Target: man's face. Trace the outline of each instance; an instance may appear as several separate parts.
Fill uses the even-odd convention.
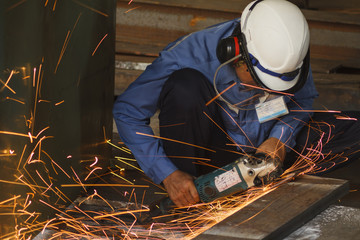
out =
[[[257,86],[257,85],[251,76],[251,75],[248,69],[246,64],[244,63],[238,63],[240,64],[235,64],[235,70],[237,75],[241,82],[248,85]]]

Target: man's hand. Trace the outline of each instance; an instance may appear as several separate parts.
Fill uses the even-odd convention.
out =
[[[285,144],[276,138],[274,138],[272,137],[263,142],[258,148],[256,152],[257,153],[264,153],[267,155],[268,155],[273,158],[278,157],[282,163],[284,161],[286,153]]]
[[[200,199],[194,183],[193,181],[193,177],[187,173],[183,172],[178,169],[171,174],[163,180],[163,182],[171,200],[175,203],[177,207],[182,207],[197,203]]]

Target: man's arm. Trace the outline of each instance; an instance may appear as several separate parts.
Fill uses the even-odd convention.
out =
[[[117,98],[114,104],[113,113],[120,138],[132,152],[143,171],[157,184],[161,183],[165,178],[177,169],[171,161],[166,155],[161,142],[154,134],[149,124],[150,118],[156,112],[159,96],[163,86],[168,77],[171,73],[179,68],[176,62],[176,59],[171,52],[164,51],[161,56],[157,59],[130,85],[126,91]]]
[[[280,140],[284,145],[287,152],[294,147],[296,143],[296,138],[301,129],[307,124],[313,114],[313,107],[312,107],[314,100],[318,95],[314,83],[311,70],[310,69],[307,81],[303,88],[297,92],[296,92],[294,96],[290,97],[290,101],[286,104],[290,113],[280,118],[276,124],[273,127],[270,133],[269,138],[274,138]],[[275,147],[277,144],[273,142]]]
[[[312,115],[312,106],[314,100],[318,95],[314,85],[311,69],[306,83],[302,89],[291,98],[288,104],[289,114],[281,118],[278,122],[273,128],[268,139],[263,142],[257,149],[257,153],[259,152],[264,153],[273,157],[279,157],[282,162],[285,158],[287,149],[293,148],[296,143],[295,140],[297,135],[304,125],[308,122]]]

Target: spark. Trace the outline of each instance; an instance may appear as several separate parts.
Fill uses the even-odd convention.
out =
[[[323,113],[321,112],[326,113],[341,113],[341,111],[331,110],[303,110],[297,109],[295,110],[290,110],[290,112],[312,112],[316,113],[314,112]]]
[[[124,12],[125,14],[130,12],[131,11],[132,11],[141,7],[142,6],[138,6],[133,8],[127,10],[127,11]]]
[[[110,16],[109,15],[98,10],[91,7],[80,2],[76,0],[73,0],[74,3],[75,1],[75,3],[88,9],[97,13],[106,17]]]
[[[69,30],[68,29],[67,35],[66,37],[61,51],[60,54],[56,67],[54,73],[56,73],[59,65],[61,61],[64,54],[73,32],[74,32],[75,29],[77,25],[82,14],[81,12],[78,16],[78,17],[71,31]]]
[[[39,92],[41,88],[40,83],[40,78],[42,66],[40,63],[38,76],[37,80],[35,96],[34,105],[32,121],[31,128],[31,133],[33,133],[35,122],[36,113],[37,107],[37,100],[39,96]],[[36,68],[35,70],[34,68],[34,80],[35,78]],[[35,81],[33,81],[33,84],[35,84]]]
[[[238,226],[254,218],[260,214],[274,203],[276,201],[274,201],[270,203],[266,206],[260,211],[255,214],[252,216],[237,224],[235,225]]]
[[[84,184],[83,184],[78,176],[72,166],[70,167],[77,179],[80,184],[83,188],[86,193],[86,190]]]
[[[3,183],[11,184],[15,185],[28,186],[29,188],[33,188],[36,187],[46,189],[46,188],[41,186],[29,184],[27,183],[22,182],[24,183],[22,183],[11,181],[4,180],[0,179],[0,182]]]
[[[294,94],[288,93],[283,92],[279,91],[272,90],[261,87],[255,86],[250,84],[240,83],[240,85],[242,85],[246,87],[257,89],[262,90],[268,92],[270,92],[278,94],[290,96],[294,96]]]
[[[23,0],[19,1],[18,3],[16,3],[5,10],[7,11],[7,12],[17,7],[27,1],[28,0]]]
[[[29,137],[29,134],[25,134],[13,132],[5,131],[0,131],[0,134],[12,135],[17,136],[25,137]]]
[[[218,125],[210,116],[205,113],[207,112],[203,112],[207,118],[215,124],[228,138],[244,152],[246,152],[241,148],[239,144],[236,144],[236,143],[227,132]],[[235,120],[229,115],[233,121],[234,121],[241,131],[245,133]],[[250,140],[247,136],[248,135],[244,134],[252,146],[253,146],[253,145]],[[227,114],[227,111],[226,112]]]
[[[131,154],[131,151],[127,148],[123,147],[119,147],[112,143],[111,142],[110,140],[107,140],[107,143],[112,146],[129,154]]]
[[[51,163],[55,164],[69,179],[71,178],[67,173],[67,172],[63,170],[64,169],[60,167],[50,156],[47,152],[43,151],[42,151],[51,161]],[[56,172],[55,168],[54,171]]]
[[[24,156],[25,150],[27,146],[26,143],[25,145],[21,154],[21,155],[18,165],[16,169],[19,170],[20,166],[21,163]]]
[[[97,156],[96,158],[95,156],[95,162],[89,166],[92,167],[97,164],[98,160]]]
[[[345,116],[335,115],[336,119],[341,120],[347,120],[356,121],[359,119],[355,118],[352,118],[348,116]]]
[[[129,158],[117,156],[115,158],[127,161],[131,161],[136,162],[136,159],[132,158]],[[159,157],[161,157],[160,155]]]
[[[149,212],[149,209],[141,209],[137,210],[125,211],[113,213],[101,215],[95,216],[94,219],[100,219],[105,218],[110,216],[114,216],[123,215],[136,213],[140,212],[138,213],[145,212]]]
[[[14,73],[14,71],[13,69],[10,73],[10,74],[6,82],[4,83],[0,78],[0,82],[4,85],[0,90],[0,92],[3,91],[3,90],[5,87],[9,89],[13,94],[17,94],[16,93],[12,88],[8,86],[8,84]]]
[[[9,97],[6,97],[6,100],[11,100],[19,103],[25,105],[25,102],[24,102],[20,100]]]
[[[236,85],[236,82],[234,82],[234,83],[225,89],[217,95],[212,99],[205,104],[207,106],[217,99],[224,93]]]
[[[237,122],[231,115],[228,111],[219,104],[217,102],[217,104],[230,118],[237,126],[249,142],[252,145],[250,146],[254,146],[251,141],[250,139],[245,132],[240,126]],[[232,142],[235,142],[233,139]],[[241,146],[240,149],[242,149]]]
[[[186,124],[184,121],[183,123],[179,123],[166,125],[158,126],[161,128],[168,127],[172,127],[176,126],[185,125]]]
[[[55,11],[56,3],[57,5],[57,0],[54,1],[53,9],[51,10]]]
[[[133,186],[134,186],[134,182],[133,184],[132,182],[117,174],[113,172],[110,173],[117,177],[127,182]]]
[[[33,138],[30,132],[28,132],[28,135],[31,143],[33,143]]]
[[[85,181],[86,181],[93,172],[97,170],[101,170],[102,168],[101,167],[97,167],[95,168],[89,172],[90,173],[86,176]]]
[[[146,185],[137,185],[119,184],[62,184],[61,187],[78,187],[82,186],[89,187],[132,187],[143,188],[147,188],[150,186]]]
[[[56,220],[56,218],[54,218],[50,220],[44,225],[42,232],[43,235],[44,233],[44,232],[47,227],[52,221]]]
[[[204,147],[192,144],[180,141],[173,139],[166,138],[158,136],[148,134],[137,132],[136,133],[136,134],[144,136],[146,136],[160,139],[174,142],[179,143],[186,145],[192,146],[198,148],[202,149],[212,152],[216,153],[215,152],[217,151],[209,149]]]
[[[93,57],[98,48],[106,37],[109,35],[107,34],[105,34],[105,35],[100,41],[94,50],[92,54]]]
[[[56,106],[57,106],[65,102],[64,100],[63,100],[59,102],[54,104]]]
[[[141,172],[142,172],[144,171],[139,168],[126,162],[121,160],[122,159],[116,158],[117,160],[127,165],[132,167],[132,168],[136,169]]]
[[[0,205],[2,205],[6,203],[10,202],[17,199],[21,197],[21,195],[16,195],[18,196],[15,196],[9,199],[5,200],[1,202],[0,201]]]

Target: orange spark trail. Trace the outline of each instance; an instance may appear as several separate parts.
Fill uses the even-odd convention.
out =
[[[224,108],[219,104],[217,104],[230,118],[238,127],[243,134],[249,142],[250,143],[253,148],[254,146],[253,144],[245,132],[240,126],[237,122],[231,115],[228,111],[224,110],[226,109]],[[233,142],[235,142],[234,140]]]
[[[236,85],[236,82],[234,83],[225,89],[221,92],[208,102],[206,103],[206,107],[207,106],[218,98],[224,93]]]
[[[130,12],[131,11],[132,11],[141,7],[142,6],[138,6],[133,8],[132,8],[124,12],[125,14]]]
[[[61,51],[60,54],[56,67],[54,73],[56,73],[61,60],[62,60],[62,58],[64,54],[71,37],[77,25],[82,14],[83,13],[80,13],[71,31],[69,30],[66,37]]]
[[[143,188],[147,188],[150,186],[146,185],[138,185],[120,184],[62,184],[61,187],[78,187],[82,186],[89,187],[134,187]]]
[[[24,102],[20,100],[8,97],[6,97],[6,100],[11,100],[22,104],[25,105],[25,102]]]
[[[139,209],[141,210],[136,210],[128,211],[118,212],[109,214],[99,215],[94,217],[94,219],[98,219],[105,218],[111,216],[115,216],[129,214],[141,212],[149,212],[149,209]]]
[[[95,162],[89,166],[92,167],[97,164],[98,160],[97,156],[96,158],[95,156]]]
[[[341,120],[349,120],[356,121],[359,119],[355,118],[352,118],[348,116],[344,116],[336,115],[336,119]]]
[[[252,85],[243,83],[239,83],[242,85],[246,87],[257,89],[265,91],[274,93],[284,95],[290,96],[294,96],[294,94],[286,93],[278,91],[267,89],[265,88]]]
[[[105,35],[100,41],[96,47],[92,54],[93,57],[98,48],[106,37],[109,35],[107,34],[105,34]]]
[[[13,132],[5,131],[0,131],[0,134],[4,134],[18,136],[26,137],[30,139],[35,139],[33,138],[37,139],[34,137],[29,137],[29,134],[25,134]]]
[[[75,3],[90,10],[95,12],[106,17],[110,16],[109,15],[100,11],[89,6],[84,4],[83,3],[78,1],[79,0],[73,0]]]
[[[113,172],[111,172],[111,174],[125,181],[126,182],[127,182],[133,186],[134,186],[134,183],[133,183],[125,178]],[[117,165],[115,166],[119,168]]]
[[[331,110],[290,110],[290,112],[323,112],[327,113],[325,112],[332,113],[341,113],[341,111]]]
[[[40,78],[42,66],[42,64],[40,64],[39,69],[37,81],[36,88],[34,104],[34,107],[32,117],[33,115],[32,119],[31,130],[31,134],[33,134],[35,123],[36,114],[38,98],[39,96],[39,92],[41,88],[40,83]],[[34,80],[35,78],[35,73],[34,75]]]
[[[57,106],[65,102],[64,101],[63,99],[62,101],[61,101],[57,103],[55,103],[55,106]]]
[[[126,162],[127,161],[122,161],[121,159],[116,157],[117,160],[129,166],[130,166],[135,169],[141,172],[145,172],[144,171],[137,167]]]
[[[207,148],[192,144],[176,140],[162,137],[154,135],[147,134],[138,132],[135,133],[139,135],[146,136],[156,138],[168,141],[170,141],[182,144],[191,146],[202,149],[212,152],[216,152],[217,151],[213,150]]]
[[[15,8],[25,2],[26,2],[26,0],[22,0],[17,3],[13,5],[6,9],[7,12]]]
[[[55,0],[53,7],[53,9],[51,10],[55,11],[56,3],[57,5],[57,0]]]
[[[8,76],[8,80],[4,83],[0,78],[0,82],[4,85],[0,90],[0,92],[3,91],[3,90],[5,87],[9,89],[13,94],[17,94],[16,93],[13,89],[8,86],[8,84],[14,73],[14,70],[12,70],[9,77]]]
[[[102,168],[101,167],[97,167],[95,168],[89,172],[90,173],[86,176],[85,181],[86,181],[93,172],[97,170],[101,170]]]

